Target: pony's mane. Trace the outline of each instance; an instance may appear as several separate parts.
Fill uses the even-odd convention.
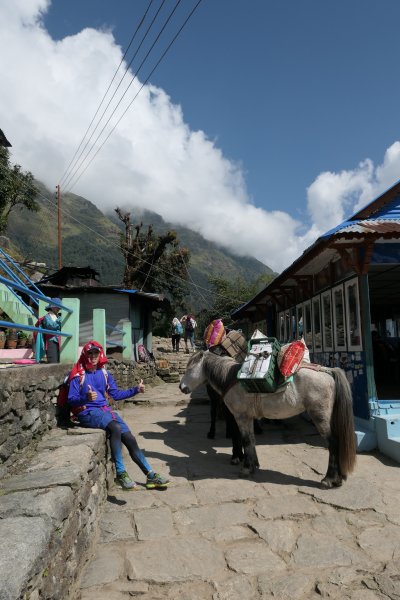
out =
[[[229,356],[219,356],[210,352],[205,352],[203,366],[206,377],[212,387],[222,394],[234,383],[235,383],[237,374],[241,366],[242,365]]]

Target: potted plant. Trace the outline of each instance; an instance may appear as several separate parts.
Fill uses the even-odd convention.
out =
[[[14,328],[8,328],[6,331],[6,348],[11,349],[15,349],[17,346],[18,339],[17,330]]]
[[[20,330],[17,333],[18,338],[17,343],[17,347],[25,347],[27,344],[28,339],[28,335],[27,332]]]

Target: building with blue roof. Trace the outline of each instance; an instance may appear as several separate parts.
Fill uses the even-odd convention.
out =
[[[352,387],[354,412],[357,430],[358,451],[371,450],[378,447],[382,452],[400,462],[400,181],[353,216],[321,236],[297,259],[251,300],[236,310],[232,316],[248,332],[258,328],[282,342],[288,342],[303,336],[310,351],[311,360],[319,364],[343,368]]]

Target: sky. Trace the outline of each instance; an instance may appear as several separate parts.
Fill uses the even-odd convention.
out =
[[[331,229],[398,181],[400,170],[398,39],[400,1],[388,0],[202,0],[157,68],[152,70],[198,0],[181,0],[153,50],[145,57],[177,0],[64,0],[0,0],[0,126],[12,144],[12,161],[22,165],[52,189],[60,182],[62,192],[70,190],[91,200],[104,211],[136,205],[157,212],[169,221],[185,225],[238,254],[255,257],[277,271],[282,271],[322,234]],[[103,120],[93,134],[96,119],[76,156],[76,164],[71,161],[147,8],[149,9],[96,117]],[[138,46],[158,8],[160,12],[139,50]],[[121,84],[117,87],[136,49],[137,54]]]

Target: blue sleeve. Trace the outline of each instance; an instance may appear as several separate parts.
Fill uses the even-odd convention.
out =
[[[49,330],[60,331],[61,327],[60,319],[58,317],[56,321],[55,321],[51,319],[48,315],[46,315],[42,322],[42,327]]]
[[[139,391],[139,387],[137,386],[130,388],[126,390],[120,390],[117,385],[112,375],[108,371],[108,393],[112,399],[116,400],[116,401],[125,399],[136,395]]]
[[[81,393],[82,391],[80,383],[80,377],[74,377],[70,382],[69,387],[68,398],[68,402],[71,406],[75,406],[84,405],[86,402],[86,396],[81,397]]]

